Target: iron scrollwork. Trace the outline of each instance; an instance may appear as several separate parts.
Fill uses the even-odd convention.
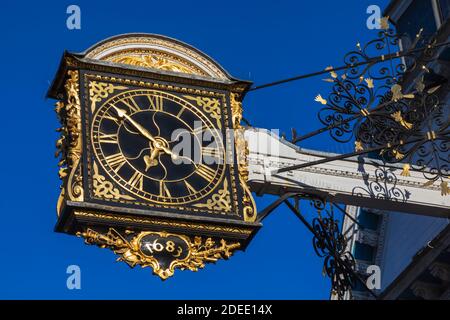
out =
[[[354,196],[368,195],[372,198],[404,202],[408,200],[409,195],[407,191],[403,191],[397,187],[397,183],[398,179],[392,169],[384,165],[378,165],[374,164],[377,168],[375,171],[375,180],[370,182],[367,175],[363,175],[364,182],[366,186],[365,188],[361,187],[355,187],[352,192]]]
[[[442,196],[450,193],[447,180],[450,175],[449,164],[449,107],[439,101],[438,91],[442,84],[425,84],[424,75],[417,78],[412,89],[407,90],[401,87],[406,75],[419,68],[426,74],[432,73],[425,64],[436,59],[437,45],[434,40],[431,41],[420,31],[412,41],[408,51],[399,51],[400,40],[404,46],[406,37],[395,33],[386,22],[376,38],[363,46],[357,44],[357,49],[344,56],[345,67],[339,69],[344,71],[339,75],[332,67],[328,67],[330,77],[324,80],[333,84],[331,92],[326,98],[319,94],[314,99],[323,106],[318,113],[318,119],[324,127],[311,134],[306,134],[304,138],[328,131],[332,139],[339,143],[347,143],[354,140],[356,153],[367,152],[375,152],[386,163],[403,163],[402,175],[407,176],[411,170],[422,172],[427,182],[425,186],[440,183]],[[303,139],[294,136],[292,142],[297,143]]]
[[[332,291],[338,299],[342,299],[347,292],[350,292],[357,281],[361,281],[355,270],[355,259],[349,250],[348,239],[341,231],[339,225],[339,220],[334,216],[334,203],[329,203],[317,196],[304,194],[292,194],[290,197],[295,199],[295,206],[288,200],[283,200],[289,208],[309,230],[313,235],[312,243],[315,252],[320,258],[324,258],[323,265],[323,274],[327,276],[331,279],[331,283]],[[309,201],[311,205],[318,214],[309,222],[299,209],[299,202],[301,199]]]
[[[339,226],[339,221],[334,216],[333,207],[330,203],[330,209],[327,208],[327,204],[320,199],[316,198],[311,200],[312,205],[318,212],[318,216],[312,220],[313,240],[313,247],[315,252],[319,257],[324,258],[323,267],[323,271],[331,280],[331,285],[333,293],[337,295],[338,298],[342,298],[346,292],[350,291],[356,282],[355,271],[355,261],[352,254],[348,251],[348,240],[341,232]]]

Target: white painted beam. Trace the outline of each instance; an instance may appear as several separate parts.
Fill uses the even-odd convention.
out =
[[[426,180],[420,172],[411,171],[411,176],[405,177],[400,175],[402,169],[402,165],[383,165],[381,161],[362,157],[340,160],[273,175],[271,171],[281,168],[315,161],[335,155],[317,151],[305,150],[289,143],[265,129],[248,128],[245,133],[246,138],[249,144],[249,184],[251,189],[258,194],[280,194],[286,191],[292,191],[319,195],[333,202],[364,207],[443,217],[450,217],[450,196],[442,196],[438,183],[427,187],[423,187]],[[389,178],[387,182],[383,172],[387,172]]]

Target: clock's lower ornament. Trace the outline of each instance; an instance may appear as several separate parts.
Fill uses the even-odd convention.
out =
[[[183,270],[188,269],[195,272],[204,267],[206,262],[215,262],[220,259],[227,259],[232,255],[234,250],[240,248],[240,243],[228,243],[223,239],[203,238],[199,236],[195,236],[192,241],[188,236],[164,232],[154,232],[150,231],[140,232],[136,232],[128,230],[118,231],[112,228],[102,231],[98,231],[88,228],[76,235],[84,238],[86,244],[92,245],[96,245],[102,248],[110,248],[115,254],[119,255],[118,261],[124,261],[131,267],[138,265],[145,267],[152,267],[154,273],[164,280],[174,275],[175,267]]]

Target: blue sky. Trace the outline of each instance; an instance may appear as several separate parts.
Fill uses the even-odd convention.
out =
[[[363,43],[376,36],[376,32],[366,28],[366,8],[373,3],[385,8],[387,0],[305,1],[174,1],[142,1],[125,3],[121,1],[27,2],[3,1],[0,16],[2,39],[1,62],[2,122],[1,126],[2,156],[0,160],[2,175],[0,208],[3,246],[0,261],[0,298],[9,299],[239,299],[329,299],[329,280],[321,275],[322,260],[313,253],[311,235],[289,211],[283,208],[278,210],[264,222],[264,226],[245,252],[237,252],[229,261],[220,261],[196,273],[178,270],[173,278],[163,282],[148,269],[130,269],[125,263],[115,263],[115,255],[108,250],[84,245],[82,239],[52,232],[56,219],[55,206],[58,193],[57,160],[53,158],[58,124],[53,108],[54,101],[43,99],[64,50],[80,52],[106,37],[129,32],[145,32],[166,35],[191,44],[214,58],[235,77],[252,80],[256,85],[300,74],[321,70],[330,65],[339,66],[345,53],[353,49],[358,41]],[[256,126],[289,132],[292,126],[300,133],[306,133],[320,126],[315,115],[319,108],[313,100],[318,92],[326,93],[327,84],[319,77],[250,93],[244,102],[245,116]],[[350,151],[350,147],[335,144],[326,136],[303,143],[302,147],[338,152]],[[80,265],[82,275],[81,290],[67,290],[66,285],[66,267],[72,264]],[[67,30],[66,25],[66,9],[71,3],[81,7],[81,30]],[[259,210],[268,204],[273,197],[256,198]]]

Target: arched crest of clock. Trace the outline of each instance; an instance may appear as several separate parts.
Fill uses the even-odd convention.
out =
[[[173,275],[176,268],[196,271],[207,263],[229,258],[236,249],[243,250],[260,226],[256,221],[256,207],[248,186],[247,154],[248,150],[240,122],[242,117],[242,100],[251,83],[233,78],[216,62],[200,51],[182,42],[162,36],[147,34],[127,34],[110,38],[98,43],[82,53],[65,53],[47,96],[57,100],[56,112],[61,123],[56,155],[60,160],[61,193],[57,203],[57,221],[55,230],[84,237],[86,243],[112,249],[121,260],[132,266],[152,267],[154,272],[164,280]]]

